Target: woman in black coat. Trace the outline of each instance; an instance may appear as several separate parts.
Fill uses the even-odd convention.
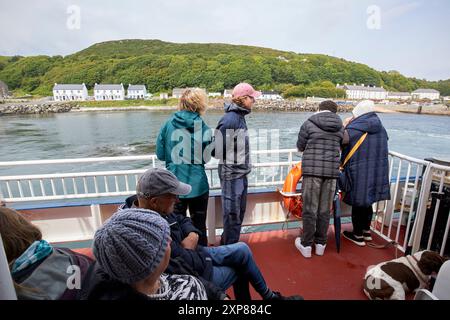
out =
[[[342,175],[339,182],[340,188],[344,193],[344,197],[343,201],[347,204],[352,206],[352,216],[353,232],[344,231],[344,237],[360,246],[365,246],[365,241],[371,241],[370,226],[372,219],[373,212],[372,205],[377,202],[390,199],[389,165],[388,156],[388,135],[379,118],[374,111],[374,105],[373,101],[367,100],[359,103],[352,112],[354,117],[345,120],[344,147],[342,154],[342,163],[363,134],[368,133],[365,139],[355,153],[345,165]]]

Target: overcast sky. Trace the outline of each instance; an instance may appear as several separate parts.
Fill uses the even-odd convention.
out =
[[[0,55],[68,55],[101,41],[131,38],[148,39],[158,39],[174,42],[213,42],[254,45],[304,53],[322,53],[364,63],[378,70],[397,70],[405,75],[434,80],[450,78],[450,0],[274,0],[136,0],[119,1],[111,0],[16,0],[12,1],[0,0]],[[78,7],[80,12],[78,21],[76,12]]]

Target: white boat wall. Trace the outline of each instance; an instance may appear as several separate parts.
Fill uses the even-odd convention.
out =
[[[58,165],[97,164],[108,166],[119,163],[135,163],[140,169],[84,172],[60,172],[56,173],[6,176],[0,176],[0,199],[9,206],[22,212],[42,230],[44,238],[53,243],[70,242],[91,240],[96,229],[109,217],[114,213],[127,196],[133,195],[138,177],[148,168],[164,166],[154,155],[113,157],[1,162],[0,168],[11,167],[19,168],[48,165],[55,169]],[[419,251],[423,231],[426,211],[430,206],[431,185],[436,182],[441,193],[445,184],[450,186],[450,167],[410,157],[391,151],[389,155],[391,190],[391,200],[374,204],[375,218],[372,230],[387,241],[395,241],[399,250],[404,252],[409,248],[414,252]],[[294,148],[282,150],[266,150],[253,152],[253,169],[249,179],[249,192],[247,210],[243,226],[250,226],[275,223],[285,223],[287,214],[282,205],[282,197],[277,190],[283,186],[284,178],[292,167],[302,159]],[[217,231],[222,227],[220,184],[217,172],[217,163],[208,163],[206,169],[211,189],[207,217],[208,239],[211,244],[215,243]],[[448,218],[440,248],[441,254],[444,252],[450,227],[450,217]],[[342,202],[341,207],[341,215],[348,218],[351,214],[351,208]],[[437,200],[433,219],[435,223],[441,200]],[[429,250],[435,227],[433,223],[429,237],[428,248]],[[296,218],[288,218],[291,223],[295,222]]]

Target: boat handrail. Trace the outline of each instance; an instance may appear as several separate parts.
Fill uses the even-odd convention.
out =
[[[107,157],[95,157],[79,158],[57,159],[24,160],[18,161],[0,161],[0,167],[9,167],[20,166],[39,165],[62,164],[89,163],[100,162],[124,162],[128,161],[149,160],[157,160],[157,156],[153,154],[151,155],[125,156]],[[256,155],[267,154],[294,153],[299,151],[296,149],[276,149],[272,150],[255,150],[250,152]]]
[[[26,204],[30,202],[102,198],[132,195],[139,176],[149,167],[155,167],[165,165],[158,161],[156,155],[143,155],[141,156],[130,156],[87,158],[38,160],[0,162],[0,168],[17,168],[38,165],[60,165],[82,163],[96,163],[100,164],[118,162],[149,161],[149,166],[139,163],[140,169],[119,169],[107,171],[71,172],[13,175],[0,176],[0,199],[8,203]],[[387,241],[395,241],[399,249],[405,252],[410,247],[413,253],[421,248],[421,240],[424,229],[425,219],[432,194],[432,184],[437,182],[437,191],[442,192],[444,185],[449,183],[450,167],[390,151],[389,156],[389,178],[391,190],[391,200],[381,202],[381,209],[375,212],[379,228],[373,228],[374,232]],[[253,150],[253,169],[249,181],[249,187],[278,187],[282,185],[289,169],[300,160],[300,155],[296,149]],[[220,185],[217,170],[218,164],[216,159],[205,166],[211,190],[220,190]],[[436,225],[436,219],[441,201],[437,199],[427,248],[430,248]],[[443,254],[450,229],[450,216],[447,223],[441,249]],[[406,231],[401,234],[399,225],[404,224]],[[52,171],[57,166],[51,166]],[[283,157],[270,155],[283,155]]]

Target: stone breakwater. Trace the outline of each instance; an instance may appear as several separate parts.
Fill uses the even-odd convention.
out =
[[[69,103],[33,103],[27,102],[29,103],[18,103],[12,104],[0,105],[0,115],[5,114],[37,114],[56,113],[70,112],[75,106]]]
[[[314,112],[318,111],[319,103],[317,102],[312,102],[289,100],[276,100],[270,101],[257,101],[253,107],[254,110],[265,111],[289,111],[310,112]],[[352,105],[338,105],[338,112],[351,112],[354,106]],[[223,109],[223,101],[215,101],[211,104],[213,109]]]
[[[297,101],[286,100],[282,101],[257,101],[254,108],[263,111],[291,111],[310,112],[314,112],[318,111],[319,103],[306,102],[302,101]],[[353,105],[338,105],[338,112],[349,112],[353,109]]]

